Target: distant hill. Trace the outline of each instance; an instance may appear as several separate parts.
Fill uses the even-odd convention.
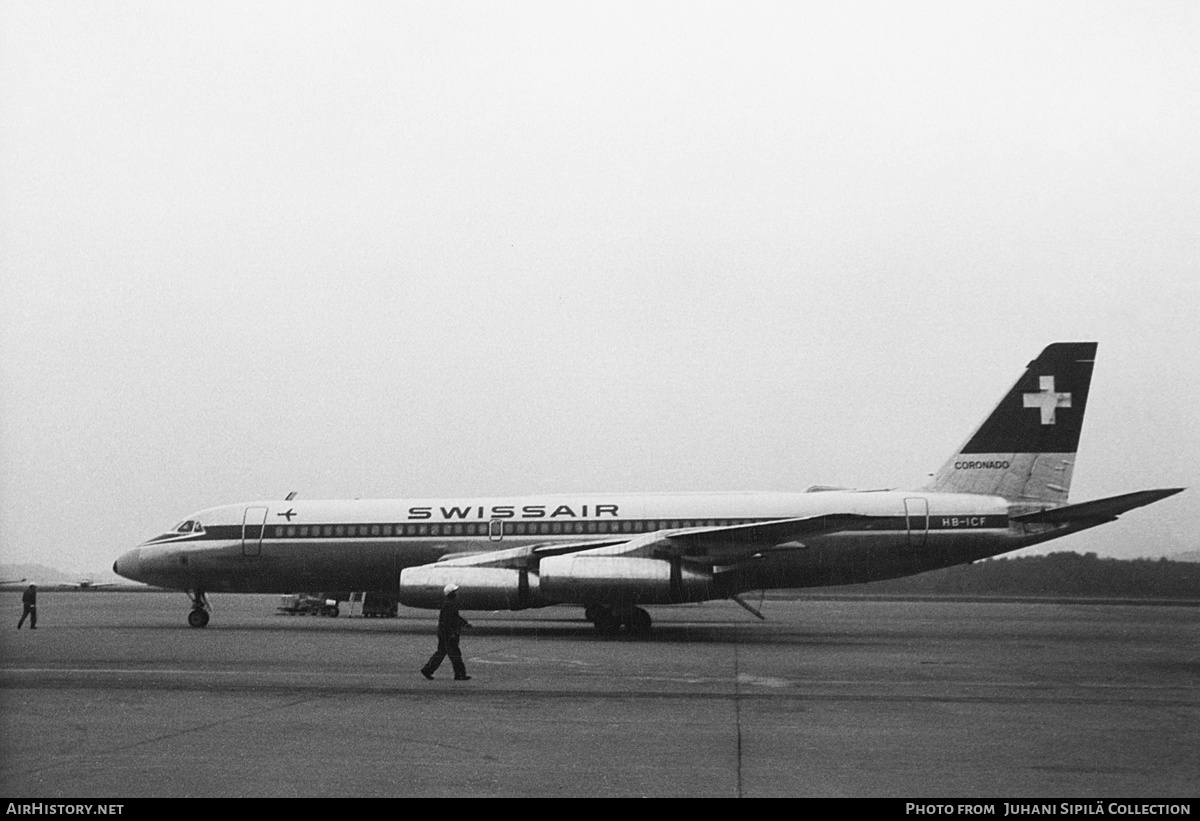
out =
[[[67,582],[75,580],[71,576],[53,568],[38,564],[30,564],[8,565],[0,565],[0,578],[7,580],[12,579],[27,579],[45,582]]]
[[[1195,550],[1172,554],[1166,557],[1168,560],[1184,562],[1200,562],[1200,550]]]
[[[5,580],[27,579],[33,583],[68,583],[77,582],[85,578],[89,578],[97,582],[103,582],[119,578],[110,572],[91,574],[77,574],[65,573],[54,568],[38,564],[0,564],[0,579]]]

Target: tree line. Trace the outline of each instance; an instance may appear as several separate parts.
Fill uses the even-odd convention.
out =
[[[1155,559],[1122,560],[1098,557],[1095,553],[1054,552],[1047,555],[1010,558],[996,558],[924,573],[916,576],[824,589],[851,592],[886,594],[987,595],[1169,599],[1200,600],[1200,563]]]

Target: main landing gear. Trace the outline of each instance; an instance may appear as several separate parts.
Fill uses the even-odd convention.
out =
[[[187,618],[189,626],[196,628],[201,628],[206,627],[209,621],[210,613],[211,609],[204,591],[200,589],[192,591],[187,591],[192,603],[192,608]]]
[[[642,608],[633,606],[626,606],[614,608],[606,605],[592,605],[585,608],[585,617],[594,624],[595,628],[603,635],[610,636],[618,634],[623,626],[629,634],[642,636],[649,634],[652,624],[652,620],[650,614]]]

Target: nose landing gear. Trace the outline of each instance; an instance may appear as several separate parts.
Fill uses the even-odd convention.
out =
[[[204,591],[200,589],[187,592],[192,602],[192,608],[187,617],[189,626],[193,628],[201,628],[206,627],[209,621],[211,609]]]

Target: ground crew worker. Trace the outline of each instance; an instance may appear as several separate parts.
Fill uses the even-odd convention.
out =
[[[22,598],[23,608],[23,612],[16,629],[20,629],[27,617],[30,619],[30,629],[36,629],[37,616],[36,597],[36,585],[31,584],[23,594]]]
[[[447,655],[450,659],[455,673],[455,680],[463,681],[472,678],[467,675],[459,646],[459,639],[462,628],[472,626],[460,615],[456,598],[457,584],[449,583],[444,588],[445,598],[440,610],[437,635],[438,639],[437,650],[421,670],[422,675],[431,680],[435,672]]]

